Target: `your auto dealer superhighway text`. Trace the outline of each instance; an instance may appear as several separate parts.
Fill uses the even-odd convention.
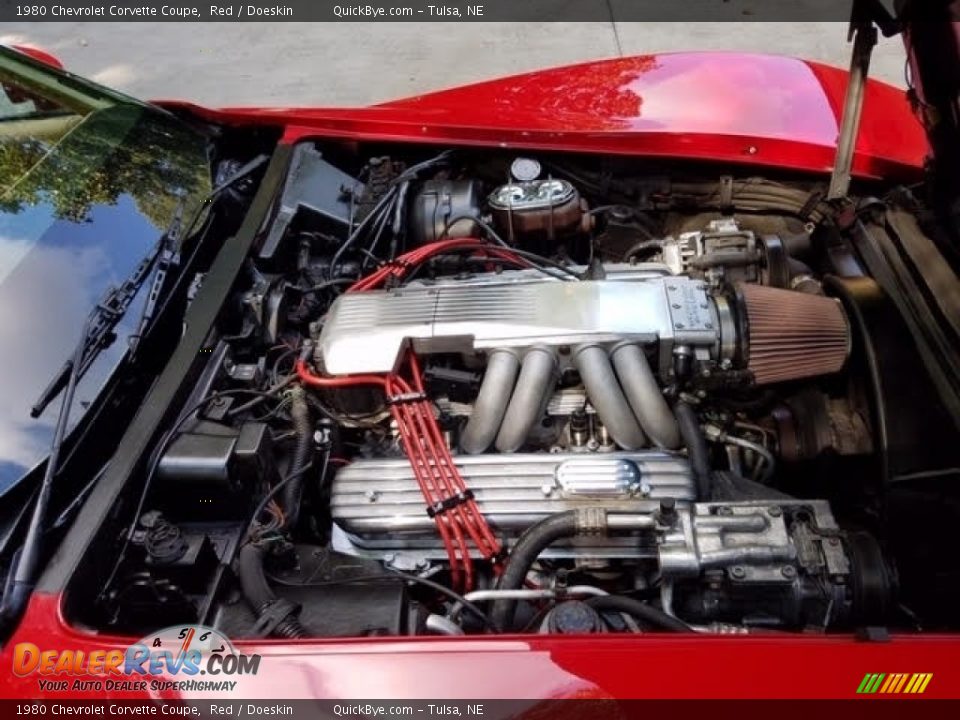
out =
[[[156,17],[201,18],[200,8],[169,5],[158,7],[147,6],[95,5],[76,7],[68,7],[56,4],[49,7],[49,14],[54,17],[112,17],[143,18]],[[260,6],[240,4],[236,6],[224,6],[210,5],[209,12],[210,17],[234,16],[253,17],[289,17],[293,15],[293,8],[288,6]]]

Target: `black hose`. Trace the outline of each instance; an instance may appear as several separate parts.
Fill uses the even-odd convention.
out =
[[[499,589],[520,589],[531,567],[543,550],[558,539],[577,535],[577,511],[567,511],[555,514],[529,527],[518,539],[511,551],[503,574],[498,585]],[[493,602],[491,613],[491,619],[494,624],[508,633],[513,627],[516,604],[516,599],[498,599]]]
[[[274,601],[276,597],[269,585],[263,568],[264,552],[257,544],[247,544],[241,549],[238,560],[238,573],[244,597],[255,611],[259,614],[260,609]]]
[[[715,502],[764,501],[784,502],[795,501],[796,498],[766,485],[740,476],[732,472],[721,471],[712,473],[711,486],[712,495],[710,499]]]
[[[629,614],[643,625],[653,628],[675,632],[689,632],[693,629],[684,622],[655,607],[629,597],[608,595],[588,598],[585,602],[587,605],[600,612],[608,611]]]
[[[304,392],[299,386],[291,390],[291,400],[290,413],[293,426],[296,436],[296,444],[290,469],[291,475],[295,476],[285,487],[283,495],[283,508],[286,519],[286,529],[295,529],[298,520],[304,485],[303,480],[304,474],[302,470],[310,462],[313,451],[313,434],[310,419],[309,409]]]
[[[698,500],[707,501],[711,496],[711,480],[708,445],[695,412],[691,406],[683,401],[678,401],[674,406],[674,412],[682,439],[687,448],[689,459],[697,488]]]
[[[279,615],[278,619],[269,630],[269,635],[291,639],[304,638],[309,635],[297,618],[298,607],[279,599],[271,589],[264,570],[264,551],[260,546],[252,543],[246,545],[241,549],[238,560],[238,573],[243,595],[256,614],[260,623],[268,613]]]
[[[247,523],[244,531],[241,536],[241,541],[245,543],[255,540],[255,531],[258,519],[270,501],[282,493],[289,483],[301,476],[313,466],[311,462],[295,473],[290,473],[278,483],[272,487],[268,493],[260,500]],[[326,473],[327,464],[329,460],[329,450],[325,456],[323,467],[321,469],[320,476],[324,477]]]

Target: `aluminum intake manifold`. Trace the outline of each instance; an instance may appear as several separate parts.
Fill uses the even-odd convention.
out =
[[[385,373],[395,369],[408,342],[418,354],[513,349],[523,351],[534,346],[553,348],[591,343],[613,344],[627,339],[642,343],[660,342],[661,367],[668,367],[674,345],[715,348],[721,338],[716,308],[703,283],[681,276],[666,277],[655,271],[639,271],[628,266],[608,266],[607,279],[565,282],[528,271],[515,271],[433,283],[420,282],[392,290],[344,294],[331,305],[316,348],[316,360],[328,374]]]
[[[485,275],[473,279],[411,284],[403,289],[342,295],[331,307],[316,347],[317,362],[330,374],[391,372],[408,344],[420,355],[443,352],[485,353],[488,367],[471,415],[459,442],[463,452],[479,455],[494,445],[502,454],[520,451],[548,401],[561,371],[575,367],[602,423],[619,447],[631,451],[652,444],[669,449],[679,447],[679,433],[643,348],[656,347],[662,380],[669,380],[674,346],[680,346],[706,360],[734,342],[731,322],[724,338],[717,306],[702,283],[683,277],[665,277],[661,270],[608,265],[607,279],[567,282],[524,271]]]

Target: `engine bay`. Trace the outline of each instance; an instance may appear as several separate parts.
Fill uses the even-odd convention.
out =
[[[845,632],[872,627],[914,630],[952,627],[960,564],[944,539],[955,514],[956,427],[941,406],[912,347],[857,254],[857,233],[873,232],[870,219],[846,220],[815,178],[757,178],[682,164],[651,167],[637,159],[457,149],[303,143],[296,146],[281,193],[211,338],[188,401],[151,451],[134,519],[100,563],[103,580],[71,600],[75,621],[104,630],[144,634],[160,626],[199,621],[234,637],[290,638],[508,633]]]

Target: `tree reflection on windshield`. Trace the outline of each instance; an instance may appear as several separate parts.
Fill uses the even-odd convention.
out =
[[[142,213],[160,230],[168,224],[180,197],[199,199],[210,189],[207,166],[196,162],[203,152],[194,134],[183,130],[172,121],[135,106],[116,106],[93,113],[69,129],[58,142],[52,143],[43,137],[6,137],[0,122],[0,187],[6,188],[0,197],[0,212],[16,213],[39,203],[50,203],[55,218],[80,222],[88,219],[91,208],[98,205],[114,205],[122,193],[131,195]],[[18,121],[18,125],[49,123],[49,119]]]
[[[45,78],[37,71],[23,83],[4,66],[7,59],[0,50],[0,81],[4,94],[0,101],[0,363],[6,378],[0,385],[0,496],[46,453],[57,402],[36,420],[29,418],[29,408],[75,343],[86,316],[108,286],[125,279],[168,226],[181,202],[184,216],[189,218],[211,189],[208,138],[159,109],[57,79],[47,101]],[[118,329],[118,339],[94,364],[79,387],[71,421],[78,422],[122,357],[127,343],[122,339],[137,329],[125,320]],[[136,299],[131,315],[136,318],[142,297]],[[10,92],[15,84],[30,91]]]

